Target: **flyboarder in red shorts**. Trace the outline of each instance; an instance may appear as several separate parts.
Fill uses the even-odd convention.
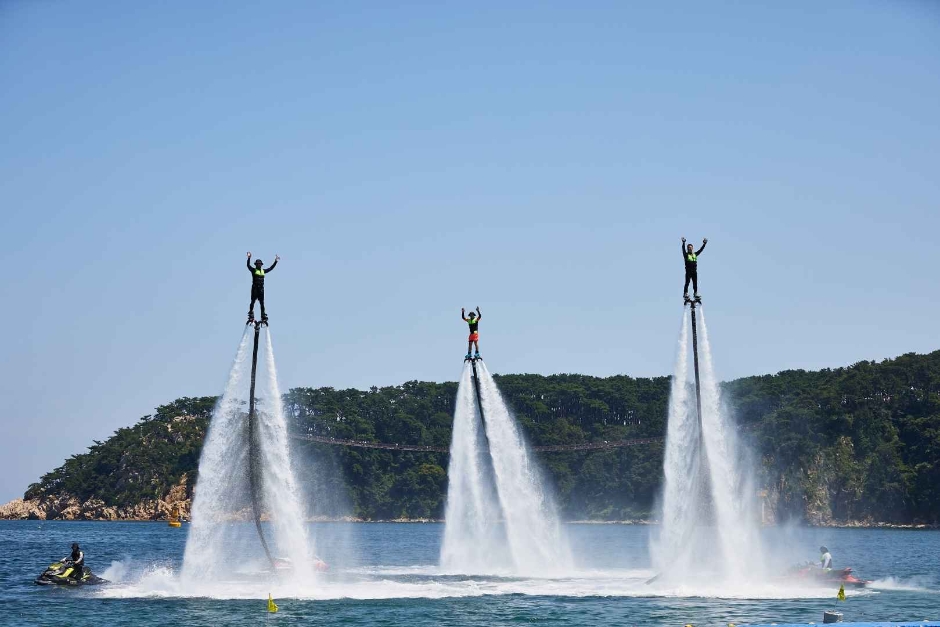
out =
[[[478,306],[475,313],[471,311],[468,318],[463,307],[461,311],[461,316],[464,321],[468,323],[469,327],[468,351],[465,360],[476,359],[480,359],[478,340],[479,340],[478,325],[482,317]],[[471,358],[471,348],[476,348],[475,356]]]

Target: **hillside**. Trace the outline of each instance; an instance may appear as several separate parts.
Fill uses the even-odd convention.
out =
[[[895,359],[811,372],[797,370],[740,379],[722,385],[725,398],[739,426],[739,437],[750,445],[758,484],[766,489],[768,510],[779,520],[799,520],[815,524],[940,523],[940,350],[926,355],[908,354]],[[24,500],[0,508],[0,516],[16,518],[161,518],[171,502],[188,506],[202,442],[215,397],[178,399],[69,460],[27,488]],[[670,378],[593,377],[573,375],[504,375],[496,378],[533,445],[545,445],[664,436]],[[446,454],[349,448],[295,440],[294,455],[313,516],[377,519],[442,517],[446,487]],[[449,442],[456,383],[409,382],[400,386],[359,390],[295,388],[284,396],[294,431],[338,438],[447,447]],[[649,517],[662,480],[662,443],[604,451],[545,453],[540,455],[568,519],[620,520]]]

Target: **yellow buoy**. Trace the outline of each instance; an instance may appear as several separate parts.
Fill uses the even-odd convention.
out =
[[[168,520],[168,525],[171,527],[181,527],[180,514],[179,506],[175,504],[169,515]]]
[[[270,593],[269,594],[267,609],[268,613],[276,613],[278,610],[278,606],[274,602],[272,597]]]

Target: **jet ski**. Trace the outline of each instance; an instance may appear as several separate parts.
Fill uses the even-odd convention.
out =
[[[871,580],[862,580],[855,575],[852,568],[836,569],[820,569],[813,561],[805,564],[794,566],[788,573],[790,578],[813,584],[822,585],[832,584],[858,588],[862,588],[870,584]]]
[[[108,583],[107,580],[101,578],[94,575],[88,567],[84,567],[81,579],[74,578],[70,576],[73,571],[73,566],[70,560],[59,561],[53,563],[34,581],[38,585],[55,585],[70,586],[93,585]]]

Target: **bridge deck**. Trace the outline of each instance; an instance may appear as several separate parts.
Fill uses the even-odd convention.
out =
[[[352,440],[305,434],[292,434],[291,438],[330,445],[345,446],[363,448],[407,451],[448,453],[450,448],[425,445],[402,444]],[[534,451],[545,452],[583,451],[612,449],[624,447],[658,443],[663,441],[664,437],[652,437],[613,441],[590,442],[568,445],[549,445],[532,447]]]

